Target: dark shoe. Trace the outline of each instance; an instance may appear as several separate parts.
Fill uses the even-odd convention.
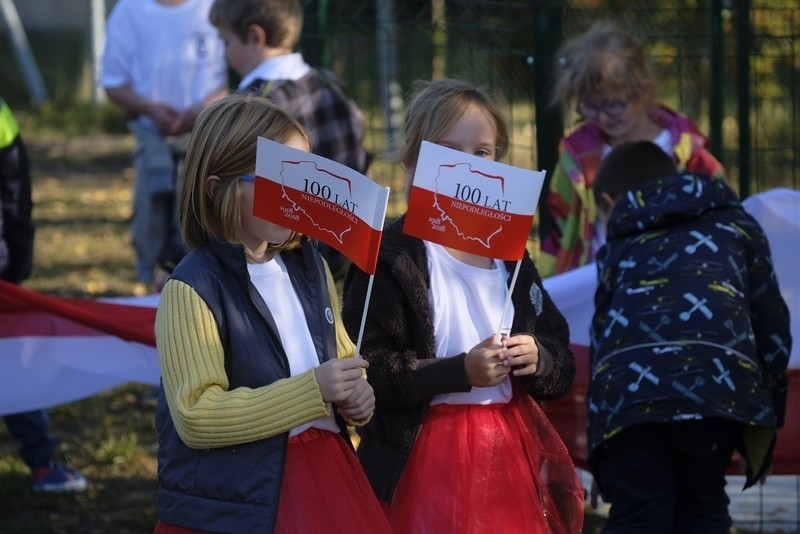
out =
[[[49,466],[36,469],[32,472],[35,480],[33,488],[33,492],[79,492],[85,490],[87,486],[86,479],[76,470],[70,468],[59,462],[51,462]]]

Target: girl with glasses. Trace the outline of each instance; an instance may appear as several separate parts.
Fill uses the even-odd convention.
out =
[[[537,266],[543,276],[564,272],[593,261],[595,253],[605,240],[596,222],[596,213],[592,190],[596,170],[600,162],[614,147],[626,142],[643,140],[652,141],[675,159],[679,172],[688,171],[724,177],[725,169],[706,149],[707,139],[687,117],[655,101],[655,85],[648,72],[643,49],[635,39],[614,22],[602,20],[564,46],[555,77],[553,104],[562,106],[567,115],[573,108],[583,120],[581,126],[560,141],[559,160],[550,180],[548,207],[554,219],[554,225],[549,234],[543,237]]]

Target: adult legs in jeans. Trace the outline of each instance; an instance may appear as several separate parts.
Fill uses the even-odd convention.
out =
[[[136,259],[137,276],[140,281],[148,284],[153,282],[154,275],[165,250],[176,241],[180,243],[179,228],[174,224],[177,220],[175,215],[176,165],[182,159],[182,155],[175,152],[168,141],[152,128],[142,126],[135,121],[129,123],[129,127],[136,137],[137,141],[133,156],[134,172],[135,170],[133,209],[131,224],[131,233]]]
[[[731,523],[728,508],[729,500],[725,491],[725,472],[740,435],[740,424],[714,418],[705,420],[671,423],[647,423],[630,427],[607,441],[594,452],[592,460],[593,470],[605,498],[611,502],[609,518],[604,532],[613,533],[641,532],[656,533],[728,533]]]
[[[20,444],[19,453],[24,461],[32,471],[38,468],[48,466],[54,458],[54,447],[58,441],[48,433],[49,418],[45,409],[3,416],[8,431],[12,438]]]

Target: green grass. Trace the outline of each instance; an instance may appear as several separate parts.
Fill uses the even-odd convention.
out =
[[[0,424],[0,532],[9,534],[34,533],[152,533],[156,512],[156,463],[157,441],[149,386],[130,384],[81,401],[50,409],[52,432],[59,437],[58,456],[84,474],[89,481],[89,489],[81,494],[41,495],[32,493],[32,477],[16,453],[17,446]],[[130,166],[131,139],[125,135],[94,134],[82,137],[61,134],[42,128],[31,128],[34,134],[26,136],[32,163],[35,223],[37,227],[33,275],[24,286],[49,294],[91,298],[105,296],[141,294],[147,290],[135,281],[129,233],[132,177]]]
[[[34,494],[31,489],[32,479],[26,467],[16,454],[16,444],[6,435],[4,427],[0,432],[0,532],[11,534],[63,532],[100,533],[143,533],[152,531],[156,515],[156,437],[149,394],[152,388],[140,384],[120,387],[82,401],[50,409],[52,432],[59,437],[58,456],[84,474],[89,482],[89,490],[78,494]]]

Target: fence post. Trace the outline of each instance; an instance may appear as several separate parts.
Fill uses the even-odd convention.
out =
[[[90,41],[92,57],[92,88],[93,102],[95,105],[104,103],[106,100],[106,95],[104,90],[100,88],[98,83],[105,39],[105,23],[106,19],[105,8],[105,0],[91,0],[90,15]]]
[[[313,0],[304,4],[304,26],[301,38],[301,47],[304,60],[312,66],[330,68],[331,66],[331,60],[328,45],[327,25],[328,17],[328,0]]]
[[[530,0],[532,16],[533,54],[529,59],[533,69],[536,141],[538,160],[536,164],[539,169],[547,171],[539,204],[538,232],[541,239],[552,229],[553,219],[546,202],[551,177],[558,159],[558,145],[563,133],[563,121],[560,108],[556,108],[549,105],[554,68],[558,60],[556,56],[562,40],[562,0]]]
[[[401,123],[402,101],[402,91],[399,83],[396,78],[396,58],[395,53],[396,37],[393,0],[376,0],[376,30],[380,100],[385,122],[386,144],[386,151],[391,152],[396,144],[396,131]]]
[[[750,117],[751,100],[750,87],[750,55],[752,43],[750,20],[750,14],[751,0],[740,0],[737,20],[738,50],[737,70],[739,91],[738,106],[739,140],[739,193],[742,200],[750,195],[751,175],[750,169],[751,163],[751,140]]]
[[[33,55],[18,13],[12,0],[0,0],[0,15],[5,21],[12,39],[12,45],[27,85],[35,104],[42,104],[48,97],[45,85]]]
[[[724,86],[724,59],[722,21],[723,0],[713,0],[711,3],[709,21],[709,42],[711,66],[710,86],[708,94],[709,100],[709,145],[711,153],[721,161],[723,160],[723,144],[722,133]]]

